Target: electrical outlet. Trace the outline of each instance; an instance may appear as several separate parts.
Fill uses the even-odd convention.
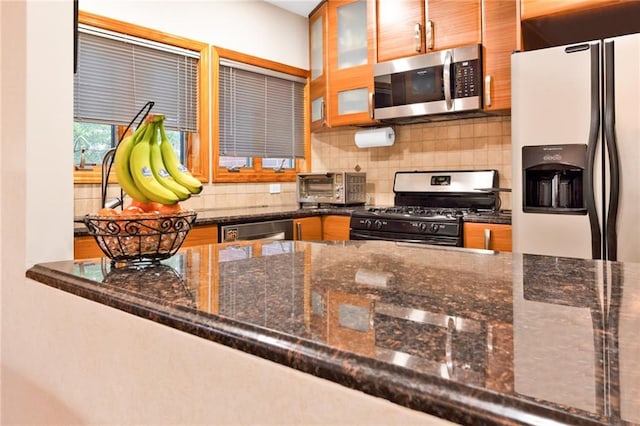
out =
[[[281,191],[281,185],[279,184],[270,184],[269,188],[269,192],[272,194],[280,193]]]

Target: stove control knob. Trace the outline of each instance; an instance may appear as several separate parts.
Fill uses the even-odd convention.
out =
[[[429,227],[430,231],[435,233],[436,232],[440,229],[440,225],[437,223],[431,223]]]
[[[418,227],[421,232],[426,232],[428,229],[428,224],[424,222],[422,222],[418,224]]]
[[[372,220],[370,219],[365,219],[364,222],[365,227],[368,229],[370,229],[372,225]]]
[[[380,230],[382,228],[383,224],[381,220],[375,220],[374,225],[374,227],[378,230]]]

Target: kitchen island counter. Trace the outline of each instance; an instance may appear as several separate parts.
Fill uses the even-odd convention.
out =
[[[117,268],[105,259],[55,262],[35,265],[27,271],[27,277],[39,282],[201,338],[221,344],[442,419],[464,424],[539,424],[551,421],[567,424],[640,424],[640,264],[597,261],[370,241],[313,242],[264,240],[190,247],[158,265],[133,268]]]

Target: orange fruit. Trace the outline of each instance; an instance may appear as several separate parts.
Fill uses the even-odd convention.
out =
[[[119,214],[115,209],[111,208],[103,208],[99,210],[98,215],[99,216],[116,216]]]
[[[162,215],[168,215],[177,213],[182,211],[182,208],[179,203],[174,203],[176,204],[168,205],[164,205],[160,204],[158,210]]]
[[[131,205],[130,205],[123,210],[121,214],[122,216],[126,216],[141,215],[145,213],[143,209],[137,206]]]
[[[161,204],[152,201],[148,202],[141,202],[137,200],[132,200],[130,206],[135,206],[140,208],[145,212],[157,212],[160,205]]]

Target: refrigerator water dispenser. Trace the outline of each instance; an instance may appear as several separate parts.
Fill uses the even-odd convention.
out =
[[[583,192],[586,166],[586,145],[580,144],[560,145],[526,146],[522,147],[523,176],[523,211],[533,213],[572,214],[578,215],[587,213]]]

